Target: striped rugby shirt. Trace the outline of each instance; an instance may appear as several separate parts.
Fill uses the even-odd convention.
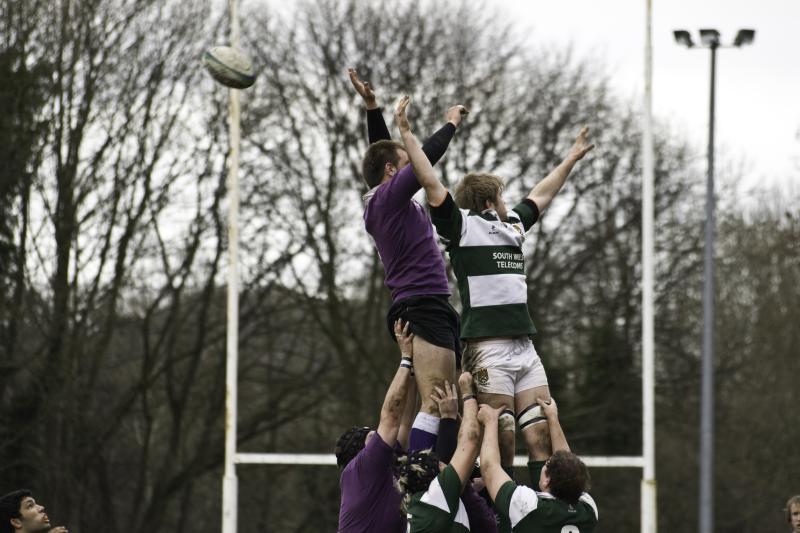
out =
[[[536,331],[527,307],[527,289],[522,248],[526,233],[538,219],[539,211],[535,203],[527,198],[508,212],[507,222],[502,222],[492,209],[480,213],[458,208],[449,192],[440,206],[430,208],[431,218],[448,251],[458,286],[462,304],[461,335],[463,339],[486,337],[532,336]]]

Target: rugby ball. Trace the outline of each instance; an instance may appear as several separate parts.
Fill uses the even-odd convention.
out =
[[[251,60],[241,51],[231,46],[215,46],[205,51],[202,57],[203,64],[212,77],[218,82],[228,87],[241,89],[249,87],[255,82],[255,74]]]

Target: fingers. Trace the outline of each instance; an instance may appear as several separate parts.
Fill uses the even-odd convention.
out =
[[[402,332],[404,336],[408,336],[409,334],[410,321],[407,321],[404,326]]]
[[[406,111],[406,109],[410,102],[410,98],[407,94],[400,99],[400,100],[397,107],[397,114],[400,115],[404,115]]]
[[[461,105],[456,106],[458,107],[459,111],[462,116],[465,115],[469,114],[469,111],[465,106]]]

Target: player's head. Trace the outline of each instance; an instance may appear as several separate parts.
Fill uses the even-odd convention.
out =
[[[370,145],[364,156],[362,163],[362,174],[368,186],[371,188],[375,187],[381,183],[385,177],[394,175],[398,170],[407,165],[409,161],[407,153],[403,145],[395,141],[387,140],[380,140]]]
[[[455,194],[455,202],[459,207],[480,213],[490,208],[496,211],[501,220],[507,220],[507,211],[502,196],[504,182],[501,177],[489,174],[470,173],[465,176],[456,187]]]
[[[542,470],[539,483],[540,488],[556,497],[569,503],[577,503],[581,494],[589,489],[590,479],[587,467],[574,453],[563,451],[556,451],[548,460]]]
[[[337,463],[340,468],[344,468],[365,446],[369,436],[374,432],[371,428],[365,427],[353,426],[343,433],[337,441],[334,451],[337,459]]]
[[[30,490],[20,489],[0,497],[0,533],[17,533],[21,532],[28,533],[48,531],[51,527],[43,506],[37,504],[33,498]]]
[[[785,510],[787,522],[792,525],[792,533],[800,533],[800,495],[795,495],[787,500]]]
[[[397,459],[397,486],[403,498],[403,508],[405,509],[414,494],[427,490],[429,485],[439,473],[441,464],[437,455],[429,449],[414,451]]]

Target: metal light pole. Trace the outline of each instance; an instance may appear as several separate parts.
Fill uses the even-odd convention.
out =
[[[709,130],[707,161],[706,214],[704,261],[703,316],[703,345],[701,375],[701,408],[699,465],[700,473],[699,502],[699,533],[709,533],[713,532],[713,458],[714,436],[714,387],[713,372],[714,366],[713,337],[714,307],[714,289],[713,266],[715,223],[714,166],[715,87],[716,67],[716,50],[721,47],[739,47],[752,43],[755,34],[755,30],[745,29],[739,30],[733,44],[729,46],[721,46],[719,32],[713,29],[700,29],[701,48],[708,48],[711,52],[711,68]],[[687,30],[676,30],[673,34],[677,42],[690,48],[696,46]]]

